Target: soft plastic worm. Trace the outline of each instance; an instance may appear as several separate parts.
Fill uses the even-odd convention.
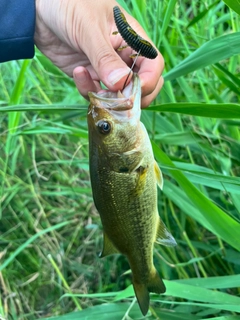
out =
[[[118,6],[113,7],[114,18],[118,31],[122,37],[131,48],[140,53],[140,55],[150,59],[153,59],[157,57],[158,53],[157,51],[150,42],[144,39],[137,34],[131,27],[128,23],[124,15]]]

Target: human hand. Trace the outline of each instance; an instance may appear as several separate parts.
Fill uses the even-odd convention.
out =
[[[133,61],[129,56],[133,53],[130,47],[121,51],[115,51],[121,46],[126,44],[120,35],[113,35],[112,33],[117,30],[113,16],[113,7],[119,4],[113,0],[36,0],[36,27],[34,39],[36,45],[42,53],[48,57],[52,62],[70,76],[73,76],[77,87],[80,93],[87,99],[89,91],[97,92],[101,90],[100,81],[111,91],[121,90],[126,79]],[[141,82],[142,94],[142,107],[148,106],[158,93],[163,85],[162,73],[164,65],[163,57],[159,54],[153,61],[144,57],[138,57],[136,64],[134,68],[134,72],[138,72]],[[128,22],[135,31],[145,39],[149,40],[146,34],[137,21],[121,8]]]

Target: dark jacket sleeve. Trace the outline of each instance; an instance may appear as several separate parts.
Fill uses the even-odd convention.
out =
[[[0,0],[0,62],[3,62],[11,60],[32,58],[34,55],[34,42],[35,20],[35,0]]]

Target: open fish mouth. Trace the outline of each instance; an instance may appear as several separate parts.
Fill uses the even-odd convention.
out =
[[[94,114],[97,109],[104,109],[109,112],[113,116],[119,120],[124,119],[123,118],[127,117],[128,119],[133,117],[136,118],[140,118],[141,108],[141,84],[138,75],[134,73],[131,82],[125,87],[123,91],[114,92],[110,91],[100,91],[99,93],[89,92],[90,104],[89,111],[94,118]]]

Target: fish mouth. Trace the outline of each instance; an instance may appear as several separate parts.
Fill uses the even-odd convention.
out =
[[[88,94],[90,99],[90,103],[89,110],[88,114],[92,114],[93,118],[96,112],[99,113],[101,109],[103,109],[120,121],[125,119],[127,117],[128,119],[134,117],[134,118],[139,117],[140,119],[141,105],[141,83],[138,74],[134,73],[131,81],[122,91],[114,92],[106,90],[107,91],[100,91],[99,93],[89,92]]]

